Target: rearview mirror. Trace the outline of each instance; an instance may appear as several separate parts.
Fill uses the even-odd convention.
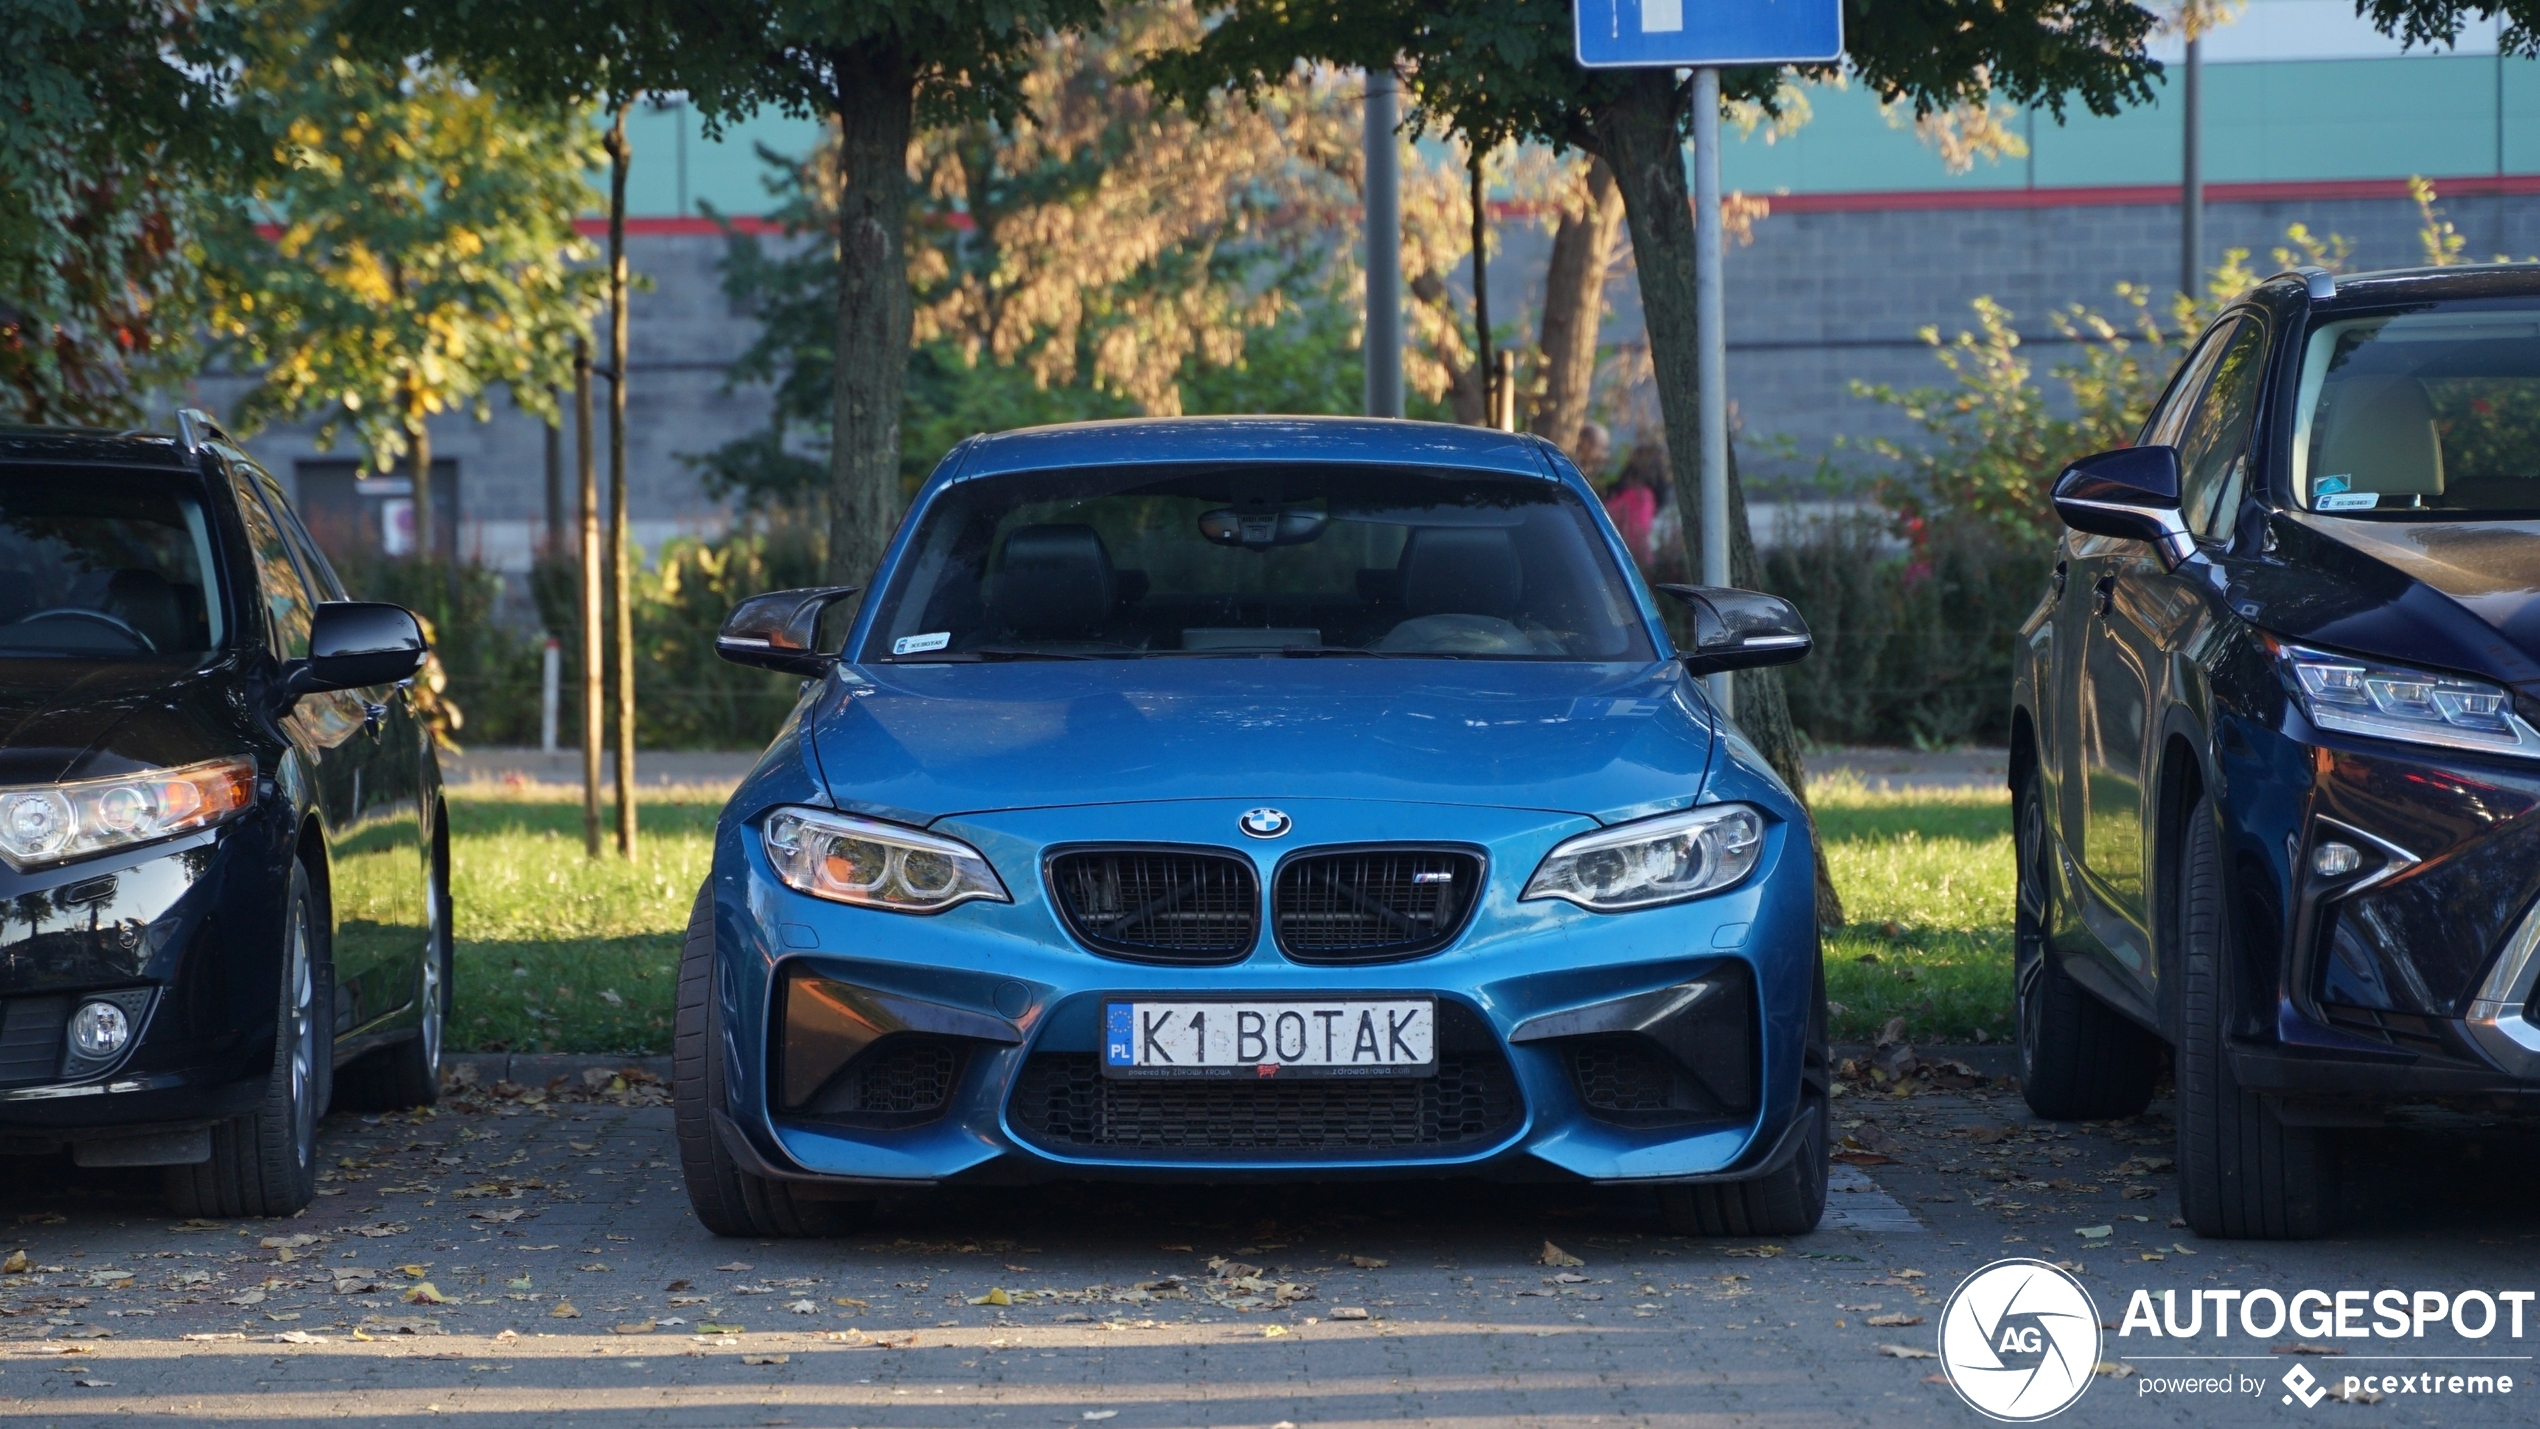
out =
[[[1808,655],[1813,639],[1798,609],[1784,598],[1744,589],[1663,584],[1655,588],[1685,603],[1694,618],[1693,647],[1680,655],[1689,671],[1697,675],[1793,663]]]
[[[2196,545],[2180,514],[2181,481],[2178,451],[2170,446],[2144,446],[2104,452],[2075,461],[2056,480],[2051,497],[2060,518],[2075,531],[2147,542],[2159,551],[2167,565],[2174,567],[2193,554]]]
[[[838,660],[837,654],[818,651],[818,628],[823,613],[832,605],[857,593],[858,587],[816,587],[777,591],[749,598],[734,608],[717,634],[716,654],[734,663],[808,676],[822,675]]]
[[[410,611],[393,603],[326,602],[316,606],[310,629],[308,656],[285,667],[284,686],[293,695],[395,684],[418,673],[430,652],[419,622]]]

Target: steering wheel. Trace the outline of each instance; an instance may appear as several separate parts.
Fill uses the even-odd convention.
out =
[[[137,642],[142,649],[155,652],[157,646],[149,637],[123,618],[108,612],[91,608],[71,607],[54,607],[32,613],[19,618],[15,623],[26,624],[48,619],[74,618],[91,620],[108,625]]]

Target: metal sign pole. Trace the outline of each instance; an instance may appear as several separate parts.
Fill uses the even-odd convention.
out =
[[[1399,80],[1391,69],[1368,71],[1364,112],[1365,333],[1363,343],[1366,415],[1399,419],[1406,412],[1402,368],[1403,328],[1400,257],[1401,227],[1397,123]]]
[[[1704,67],[1694,70],[1692,99],[1695,154],[1695,232],[1698,414],[1701,494],[1701,582],[1710,586],[1731,586],[1725,360],[1719,137],[1720,81],[1717,68]],[[1711,699],[1724,715],[1732,714],[1732,681],[1725,671],[1708,677]]]

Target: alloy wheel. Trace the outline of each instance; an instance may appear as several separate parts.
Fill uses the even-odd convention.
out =
[[[2015,876],[2015,1013],[2018,1022],[2019,1052],[2024,1079],[2034,1074],[2036,1051],[2043,1029],[2043,1008],[2040,990],[2046,954],[2045,941],[2051,915],[2045,875],[2046,839],[2043,808],[2033,782],[2025,786],[2020,806]]]
[[[316,1110],[313,1035],[315,1015],[315,976],[310,956],[306,909],[299,909],[292,917],[286,976],[290,990],[290,1006],[283,1031],[287,1044],[293,1153],[299,1165],[307,1168],[313,1157]]]

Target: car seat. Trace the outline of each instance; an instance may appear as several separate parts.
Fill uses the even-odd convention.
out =
[[[2391,496],[2441,497],[2445,490],[2444,462],[2435,412],[2423,384],[2413,377],[2354,378],[2338,388],[2312,469],[2313,485],[2328,477],[2346,477],[2352,491]]]
[[[1007,535],[988,605],[989,627],[1010,638],[1039,642],[1080,642],[1102,640],[1119,594],[1109,553],[1094,528],[1079,523],[1020,526]]]

